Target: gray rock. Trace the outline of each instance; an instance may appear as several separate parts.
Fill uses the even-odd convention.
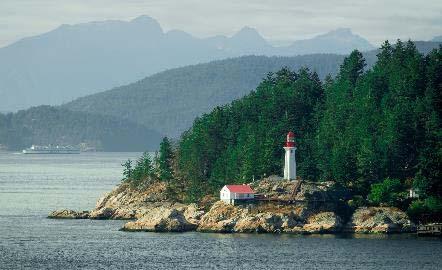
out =
[[[363,233],[390,233],[411,232],[415,231],[415,227],[410,220],[405,212],[393,207],[359,207],[353,214],[349,222],[344,226],[344,231],[348,232]]]
[[[183,212],[175,208],[168,208],[160,207],[154,209],[147,214],[141,218],[135,221],[126,223],[121,230],[126,231],[141,231],[164,232],[182,232],[194,230],[196,229],[197,225],[193,224],[186,220],[184,216]]]
[[[92,219],[109,219],[113,216],[114,212],[114,209],[108,208],[102,208],[95,210],[90,213],[89,218]]]
[[[307,223],[303,227],[304,230],[309,233],[332,233],[339,232],[343,226],[342,219],[333,212],[322,212],[312,216],[308,218]]]
[[[79,212],[72,210],[67,209],[63,209],[61,210],[56,210],[52,212],[48,215],[48,218],[57,219],[85,219],[89,218],[89,211],[83,211]]]

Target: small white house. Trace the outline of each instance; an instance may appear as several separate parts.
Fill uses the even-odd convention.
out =
[[[245,185],[226,185],[221,189],[220,194],[220,199],[226,203],[233,204],[235,204],[235,201],[240,201],[253,200],[254,198],[255,193],[252,188],[248,185],[243,184]]]
[[[419,198],[419,190],[417,189],[413,189],[412,187],[409,191],[409,198],[415,199],[413,198]]]

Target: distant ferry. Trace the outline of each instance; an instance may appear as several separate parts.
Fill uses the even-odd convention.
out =
[[[80,153],[80,149],[72,146],[51,146],[53,145],[46,146],[42,146],[32,145],[31,147],[23,150],[23,154],[78,154]]]

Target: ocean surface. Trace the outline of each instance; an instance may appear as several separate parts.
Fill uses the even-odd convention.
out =
[[[118,231],[124,221],[61,220],[45,219],[46,215],[53,210],[63,208],[82,210],[93,208],[98,198],[106,192],[111,190],[121,179],[121,163],[129,158],[134,159],[141,153],[83,153],[79,155],[25,155],[7,152],[0,154],[0,269],[420,269],[442,269],[442,240],[435,238],[418,238],[413,235],[374,236],[328,235],[308,236],[253,234],[156,233],[132,233]]]

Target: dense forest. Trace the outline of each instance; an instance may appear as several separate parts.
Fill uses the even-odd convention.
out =
[[[225,105],[249,93],[256,88],[268,72],[275,72],[286,66],[295,71],[303,67],[307,67],[312,71],[316,71],[321,81],[329,74],[335,77],[345,56],[330,54],[315,54],[301,56],[284,57],[247,56],[216,61],[173,69],[156,74],[134,83],[96,94],[77,99],[65,105],[67,109],[111,116],[130,120],[155,130],[172,138],[178,138],[182,132],[189,128],[196,117],[209,112],[217,106]],[[433,48],[437,48],[440,43],[432,42],[415,42],[416,46],[420,52],[426,54]],[[376,62],[377,50],[364,53],[368,69]]]
[[[442,194],[441,173],[442,151],[441,103],[442,83],[442,46],[426,55],[421,54],[412,42],[403,43],[399,41],[394,47],[385,42],[378,54],[378,62],[371,68],[366,70],[366,63],[362,53],[355,51],[345,58],[336,77],[329,76],[322,82],[317,73],[305,68],[295,72],[287,68],[269,74],[252,93],[227,105],[218,107],[196,119],[192,127],[184,133],[173,148],[168,142],[167,151],[161,150],[158,157],[168,156],[162,160],[174,177],[158,177],[186,196],[184,200],[197,201],[206,194],[216,194],[223,185],[229,183],[245,183],[273,174],[281,174],[283,163],[283,145],[287,132],[292,129],[297,135],[297,149],[298,174],[301,178],[313,181],[335,180],[344,192],[342,199],[353,205],[379,204],[401,207],[415,217],[425,214],[436,215],[442,212]],[[406,196],[409,188],[417,190],[421,198],[412,201]]]
[[[0,114],[0,145],[6,146],[10,150],[20,150],[33,144],[42,145],[52,144],[67,145],[75,145],[83,143],[98,150],[111,151],[140,151],[144,149],[155,150],[161,139],[161,135],[142,126],[130,122],[126,120],[119,120],[109,117],[79,112],[74,112],[64,109],[48,106],[40,106],[17,112],[18,113]]]
[[[70,110],[89,112],[96,114],[102,114],[131,120],[154,129],[161,133],[174,138],[178,138],[182,132],[189,128],[196,117],[208,112],[217,106],[227,104],[251,92],[270,71],[277,71],[286,65],[295,71],[304,66],[308,66],[317,71],[322,79],[329,73],[335,75],[340,63],[344,57],[339,55],[309,55],[311,56],[283,57],[248,56],[173,69],[159,73],[132,84],[116,88],[112,90],[80,98],[63,106]]]

